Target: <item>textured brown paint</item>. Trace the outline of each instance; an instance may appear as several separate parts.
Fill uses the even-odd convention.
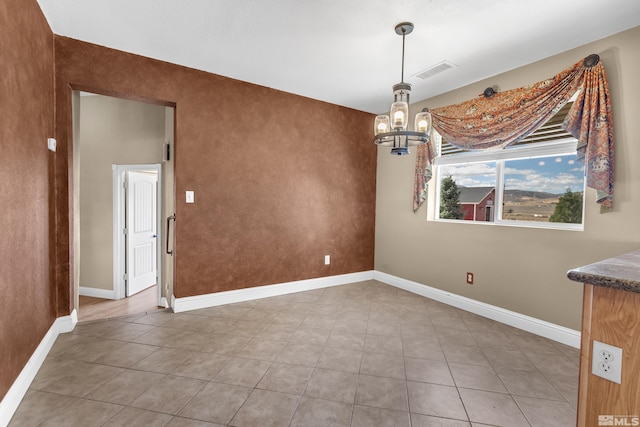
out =
[[[54,188],[50,183],[55,155],[46,149],[46,139],[53,136],[53,35],[40,9],[35,0],[5,0],[0,3],[0,115],[2,119],[0,129],[0,205],[2,209],[2,236],[0,240],[0,381],[0,400],[5,395],[54,321],[54,288],[51,282],[50,239],[54,234],[50,227],[50,198]]]
[[[71,156],[70,87],[133,99],[176,105],[175,175],[176,179],[176,266],[175,297],[182,297],[373,269],[376,161],[377,151],[372,143],[371,114],[361,112],[243,82],[62,37],[56,36],[57,137],[67,154],[57,166],[58,191],[57,208],[68,211],[59,213],[58,255],[68,249],[70,224],[67,189],[61,188],[72,174]],[[69,251],[58,257],[59,298],[68,302]],[[184,204],[185,190],[195,190],[195,204]],[[325,254],[331,255],[332,265],[324,266]]]

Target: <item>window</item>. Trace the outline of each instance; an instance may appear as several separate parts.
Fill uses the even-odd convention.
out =
[[[560,128],[564,118],[570,107],[568,103],[544,125],[524,140],[512,146],[496,150],[467,151],[459,149],[443,141],[437,144],[440,155],[435,159],[436,199],[436,220],[473,222],[534,227],[582,230],[585,181],[583,164],[577,160],[576,152],[577,140]]]

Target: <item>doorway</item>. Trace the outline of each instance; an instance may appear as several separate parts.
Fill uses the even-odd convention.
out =
[[[74,288],[79,319],[83,321],[81,295],[85,301],[90,297],[112,302],[124,299],[148,287],[150,280],[153,287],[136,294],[152,295],[156,307],[167,308],[173,289],[173,257],[163,252],[162,218],[172,215],[175,204],[173,176],[174,108],[107,96],[73,91],[74,213]],[[122,226],[117,234],[113,226],[121,219],[118,205],[123,209],[128,205],[124,199],[125,189],[118,191],[115,183],[116,177],[124,184],[133,180],[146,182],[133,187],[154,189],[139,195],[138,200],[146,200],[146,207],[140,207],[139,211],[153,210],[152,233],[144,232],[147,242],[138,241],[135,248],[126,251],[123,246],[130,235],[119,234],[124,232],[126,217],[122,216]],[[139,225],[149,225],[148,215],[138,217]],[[132,282],[130,266],[138,269],[132,273],[136,276]],[[120,262],[127,253],[131,253],[131,259]],[[120,173],[115,173],[115,167],[121,167]],[[146,252],[143,248],[154,249]],[[91,299],[92,306],[97,302]]]

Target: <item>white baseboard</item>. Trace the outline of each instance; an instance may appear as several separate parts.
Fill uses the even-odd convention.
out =
[[[28,390],[32,382],[56,340],[59,334],[72,331],[77,323],[77,312],[75,308],[69,316],[64,316],[56,319],[32,355],[29,359],[19,375],[0,403],[0,426],[8,424]]]
[[[87,287],[79,286],[79,295],[105,299],[117,300],[115,293],[113,289],[104,289]]]
[[[335,286],[374,279],[374,270],[362,272],[331,276],[297,281],[221,292],[189,297],[178,298],[172,297],[172,308],[175,313],[246,301],[262,298],[282,295],[299,292]]]
[[[581,332],[505,309],[435,288],[375,270],[374,279],[396,287],[479,315],[532,333],[570,346],[576,348],[580,348]]]

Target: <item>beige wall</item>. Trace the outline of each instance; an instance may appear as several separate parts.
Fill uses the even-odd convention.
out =
[[[165,107],[103,96],[82,96],[80,102],[80,178],[79,182],[80,206],[80,277],[79,286],[109,290],[113,289],[113,217],[112,164],[147,164],[162,163],[162,148],[165,141]]]
[[[442,223],[427,221],[427,206],[412,214],[412,199],[414,155],[399,158],[391,156],[388,148],[379,148],[377,178],[375,268],[381,271],[574,329],[580,329],[582,286],[565,278],[569,269],[640,248],[640,169],[637,163],[640,158],[640,146],[637,142],[640,131],[640,80],[637,76],[640,68],[640,26],[619,34],[413,105],[414,112],[428,106],[433,108],[452,104],[476,97],[487,87],[496,85],[502,91],[526,85],[552,76],[592,53],[599,54],[607,72],[613,108],[615,140],[615,207],[613,212],[600,215],[593,190],[587,190],[584,232],[492,226],[462,223]],[[465,284],[466,271],[475,272],[475,285]]]

